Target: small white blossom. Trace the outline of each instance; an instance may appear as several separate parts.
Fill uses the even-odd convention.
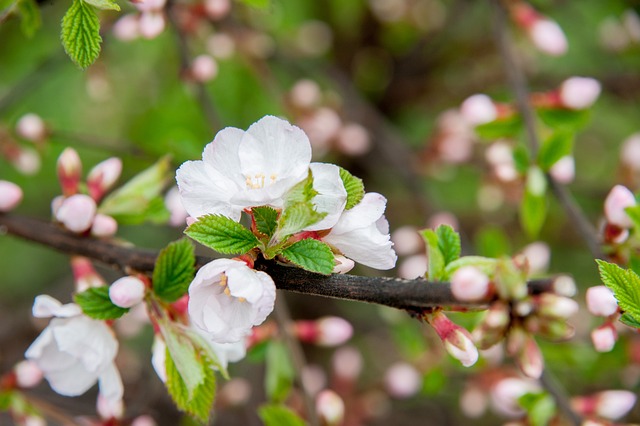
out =
[[[250,269],[244,262],[230,259],[216,259],[203,267],[199,270],[189,288],[189,301],[188,310],[191,321],[194,326],[206,332],[209,341],[220,343],[231,343],[236,342],[249,335],[253,326],[261,324],[274,308],[276,288],[272,278],[266,273]]]

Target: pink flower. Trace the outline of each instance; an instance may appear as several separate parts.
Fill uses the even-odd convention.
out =
[[[11,182],[3,180],[0,180],[0,212],[8,212],[12,210],[18,206],[22,200],[23,196],[22,189],[17,185]]]
[[[605,199],[604,208],[605,216],[608,222],[622,228],[631,228],[633,223],[627,214],[625,208],[636,206],[636,200],[634,194],[627,188],[621,185],[615,185]]]

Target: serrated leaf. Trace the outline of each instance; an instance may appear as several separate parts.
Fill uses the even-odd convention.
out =
[[[161,299],[167,302],[173,302],[183,296],[188,290],[189,285],[194,278],[195,270],[195,257],[194,248],[191,242],[185,238],[171,243],[161,251],[155,263],[153,274],[153,288],[156,295]]]
[[[256,227],[259,232],[269,237],[273,236],[274,233],[277,227],[278,211],[271,207],[267,206],[261,206],[252,208],[252,212]]]
[[[87,3],[99,9],[104,10],[111,10],[120,11],[120,7],[118,4],[111,0],[83,0]]]
[[[185,234],[202,244],[220,253],[227,254],[243,254],[257,246],[259,242],[256,236],[249,230],[240,224],[229,218],[222,215],[206,215],[201,217],[194,223],[185,230]]]
[[[459,258],[461,251],[460,235],[449,225],[441,225],[436,229],[436,233],[438,240],[438,246],[443,256],[445,266]]]
[[[540,196],[532,195],[529,191],[525,191],[520,208],[520,219],[521,225],[526,233],[533,238],[537,236],[545,221],[547,209],[546,198],[544,195]]]
[[[354,176],[344,168],[340,168],[340,177],[347,193],[347,200],[346,204],[345,209],[348,210],[352,208],[360,202],[365,194],[364,185],[361,179]]]
[[[100,46],[102,39],[99,33],[100,25],[98,17],[94,9],[82,0],[74,0],[71,6],[64,15],[62,23],[62,32],[61,36],[63,45],[66,52],[73,61],[82,68],[86,68],[96,60],[100,52]]]
[[[442,252],[439,247],[437,234],[432,229],[427,229],[420,231],[420,233],[426,243],[428,263],[427,274],[427,279],[431,281],[441,281],[444,277],[445,260]]]
[[[278,227],[275,235],[276,239],[281,240],[304,229],[305,228],[318,222],[325,217],[327,213],[320,213],[315,210],[313,205],[310,201],[298,203],[285,208],[278,221]]]
[[[573,133],[565,131],[557,131],[543,142],[538,153],[538,164],[543,170],[547,171],[559,160],[563,157],[571,155],[573,148]]]
[[[74,297],[75,302],[80,306],[84,314],[92,318],[102,320],[112,320],[120,317],[129,311],[129,309],[120,307],[116,305],[110,300],[109,293],[109,286],[103,286],[99,287],[93,287],[88,289],[83,292],[75,294]]]
[[[258,413],[265,426],[305,426],[306,423],[294,412],[286,406],[280,405],[273,404],[269,405],[264,405],[259,408]]]
[[[313,189],[313,175],[310,169],[306,178],[292,187],[284,196],[284,209],[286,210],[290,206],[302,203],[310,202],[319,193]]]
[[[493,121],[489,123],[483,124],[475,127],[475,131],[481,139],[490,140],[494,140],[502,138],[515,138],[522,130],[522,121],[519,115],[513,115],[513,116],[506,118]]]
[[[178,408],[199,419],[203,423],[207,423],[208,421],[215,397],[215,374],[211,364],[207,357],[201,354],[199,359],[200,367],[203,376],[203,380],[191,393],[189,390],[176,364],[171,356],[171,352],[167,348],[165,366],[167,379],[166,384],[168,392],[176,404]]]
[[[327,275],[331,274],[335,265],[334,260],[334,256],[329,246],[321,241],[309,238],[299,241],[284,249],[281,254],[292,263],[308,271]]]
[[[266,394],[270,401],[277,402],[281,402],[285,400],[290,392],[295,374],[287,349],[281,341],[272,341],[267,348],[266,361],[265,386]]]
[[[17,5],[21,20],[21,31],[28,37],[32,37],[42,24],[41,14],[38,5],[35,0],[19,0]]]
[[[630,315],[636,320],[640,320],[640,276],[633,271],[628,269],[627,270],[620,268],[617,264],[610,263],[597,259],[596,261],[598,265],[600,276],[604,284],[613,291],[618,304],[622,310]]]
[[[624,313],[619,319],[620,322],[630,327],[640,329],[640,321],[638,320],[628,313]]]

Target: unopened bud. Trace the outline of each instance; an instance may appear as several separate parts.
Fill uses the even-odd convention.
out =
[[[350,156],[360,156],[368,153],[371,149],[371,140],[368,131],[362,125],[355,123],[349,123],[341,128],[337,135],[336,142],[336,148],[343,153]]]
[[[573,278],[569,276],[565,275],[557,276],[553,281],[553,290],[556,294],[567,297],[572,297],[576,295],[577,290],[575,282]]]
[[[21,147],[18,152],[16,156],[11,159],[13,166],[20,172],[26,175],[33,175],[39,171],[41,166],[41,162],[39,154],[35,150],[28,148]]]
[[[236,47],[234,39],[229,35],[225,33],[216,33],[207,38],[207,50],[214,58],[219,59],[229,59],[235,52]]]
[[[533,43],[540,51],[552,56],[560,56],[565,54],[568,49],[568,43],[565,35],[561,27],[556,22],[546,18],[542,18],[537,20],[528,28],[528,33],[530,38]]]
[[[158,12],[162,11],[166,4],[166,0],[133,0],[134,5],[139,11],[144,13],[149,12]]]
[[[511,417],[520,416],[524,411],[521,407],[518,401],[524,395],[528,393],[536,392],[540,390],[539,386],[534,382],[513,377],[504,379],[498,382],[491,390],[492,407],[500,414]]]
[[[497,109],[494,103],[490,97],[484,94],[474,94],[461,103],[460,112],[465,120],[469,123],[475,126],[485,124],[494,121],[498,115]]]
[[[14,183],[4,180],[0,180],[0,212],[8,212],[12,210],[18,206],[22,200],[23,196],[22,190],[19,186]]]
[[[469,367],[476,363],[478,356],[478,351],[476,347],[473,343],[470,335],[468,331],[449,320],[443,312],[437,311],[428,320],[444,344],[445,348],[449,354],[460,361],[464,367]]]
[[[591,395],[572,398],[571,403],[573,409],[583,416],[596,416],[610,420],[617,420],[623,417],[632,409],[636,402],[637,397],[633,392],[622,390],[608,390]]]
[[[489,277],[474,266],[464,266],[455,271],[451,278],[451,290],[455,298],[461,301],[471,302],[483,299],[487,294],[489,290]]]
[[[620,158],[621,162],[625,164],[630,168],[635,171],[640,171],[640,133],[635,133],[630,136],[623,142],[620,153]]]
[[[118,226],[117,221],[113,217],[106,215],[100,214],[96,214],[91,229],[91,235],[101,238],[112,237],[117,232]]]
[[[139,23],[139,31],[142,36],[147,39],[153,39],[160,35],[164,31],[166,24],[165,19],[162,13],[152,12],[145,12],[140,16]]]
[[[46,426],[47,424],[46,420],[42,417],[36,414],[27,414],[24,418],[20,419],[23,421],[19,424],[22,426]]]
[[[42,371],[34,361],[28,360],[24,360],[15,365],[14,370],[16,377],[17,385],[22,388],[31,388],[36,386],[42,381],[43,375]]]
[[[485,413],[489,401],[487,393],[482,389],[477,386],[470,385],[472,386],[466,386],[461,394],[459,403],[461,411],[463,412],[466,417],[473,418],[479,418]]]
[[[303,79],[296,82],[292,88],[289,95],[292,103],[299,108],[311,108],[320,102],[321,96],[321,89],[315,81],[307,79]]]
[[[415,253],[422,249],[424,242],[419,233],[416,227],[407,225],[396,229],[391,234],[391,239],[394,245],[394,249],[398,255],[402,256],[406,255],[410,255]]]
[[[122,399],[114,401],[107,397],[99,393],[97,399],[96,410],[102,419],[107,420],[114,419],[118,419],[122,418],[124,411],[124,405]]]
[[[321,418],[322,422],[328,426],[333,426],[341,424],[344,418],[345,410],[344,402],[338,394],[331,390],[326,389],[319,393],[316,399],[316,409],[320,418]]]
[[[549,169],[549,173],[555,181],[564,184],[569,184],[574,180],[575,176],[575,161],[573,156],[569,155],[561,158]]]
[[[527,175],[526,186],[527,190],[531,195],[539,197],[543,196],[546,190],[547,184],[546,178],[543,172],[538,166],[533,166],[528,169]]]
[[[28,113],[21,117],[16,124],[16,132],[20,137],[33,142],[39,142],[44,140],[47,136],[47,129],[45,124],[41,117],[33,113]]]
[[[524,247],[521,252],[526,259],[529,267],[529,274],[533,275],[546,272],[549,266],[550,258],[550,248],[545,242],[534,242]]]
[[[318,394],[321,390],[325,388],[327,383],[327,377],[324,370],[321,366],[314,364],[308,364],[303,367],[301,374],[301,381],[304,388],[310,395],[314,395]]]
[[[205,0],[204,4],[207,15],[210,19],[215,20],[219,20],[223,18],[228,15],[231,9],[231,4],[230,0]]]
[[[248,403],[251,397],[252,389],[252,385],[246,378],[236,377],[226,382],[219,391],[219,399],[225,404],[234,407],[242,406]]]
[[[196,57],[193,61],[191,67],[191,75],[196,82],[205,83],[214,79],[217,75],[218,71],[218,67],[217,63],[214,58],[208,55],[204,54]]]
[[[589,312],[594,315],[599,316],[607,317],[619,311],[618,304],[613,292],[607,287],[603,285],[588,288],[586,295],[586,301]]]
[[[621,185],[615,185],[605,199],[604,208],[605,216],[608,222],[622,228],[631,228],[633,223],[627,214],[625,208],[636,206],[636,200],[634,194],[627,188]]]
[[[124,41],[131,41],[136,39],[140,36],[139,25],[139,19],[137,15],[131,14],[126,14],[116,21],[112,28],[113,33],[115,37],[119,40]]]
[[[102,286],[106,284],[100,275],[96,271],[88,258],[79,256],[73,256],[71,259],[71,265],[75,283],[75,290],[79,293],[84,291],[90,288]]]
[[[66,148],[59,157],[57,161],[57,172],[59,181],[64,195],[68,197],[77,193],[78,191],[78,185],[80,181],[82,172],[82,164],[80,158],[77,153],[73,148]]]
[[[399,362],[390,367],[385,374],[385,387],[389,395],[399,399],[410,398],[419,392],[422,386],[422,376],[418,370],[410,364],[403,362]]]
[[[405,279],[413,279],[426,276],[428,261],[426,256],[422,254],[418,254],[416,255],[410,256],[403,260],[400,264],[398,270],[398,276]]]
[[[541,377],[544,367],[544,361],[540,349],[532,335],[527,333],[524,341],[519,352],[516,357],[517,363],[524,375],[531,378],[536,379]]]
[[[341,255],[335,255],[334,259],[336,263],[333,270],[333,273],[337,273],[342,274],[346,273],[353,269],[355,265],[354,261]]]
[[[564,319],[568,318],[578,312],[579,306],[575,300],[562,296],[551,293],[544,293],[538,297],[537,301],[538,303],[538,312],[542,315],[553,318]]]
[[[129,308],[141,302],[145,295],[145,284],[138,278],[131,276],[127,276],[117,280],[109,287],[109,296],[112,302],[116,305],[123,308]]]
[[[361,353],[354,347],[347,346],[337,349],[335,352],[332,359],[332,367],[336,376],[344,380],[355,381],[362,371],[363,361]]]
[[[304,342],[317,344],[323,346],[338,346],[350,339],[353,333],[353,329],[350,323],[342,318],[330,316],[313,321],[296,321],[296,332],[299,339]]]
[[[579,110],[585,109],[591,107],[595,102],[599,96],[601,91],[601,86],[599,82],[593,78],[581,77],[571,77],[563,82],[559,90],[560,100],[563,106],[570,109]]]
[[[88,230],[92,225],[97,209],[95,201],[89,196],[82,194],[77,194],[65,199],[55,213],[56,219],[72,232],[81,233]]]
[[[596,351],[602,353],[611,351],[615,345],[617,338],[617,332],[613,324],[609,323],[605,323],[591,332],[591,336],[592,342]]]
[[[157,426],[157,424],[155,420],[149,415],[142,415],[137,417],[131,422],[131,426]]]
[[[98,164],[92,168],[87,177],[87,183],[89,194],[98,202],[103,197],[105,193],[111,189],[120,176],[122,169],[122,160],[116,157],[112,157]]]

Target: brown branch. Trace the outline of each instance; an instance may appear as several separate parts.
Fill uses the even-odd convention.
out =
[[[427,309],[439,306],[447,306],[476,307],[485,306],[490,300],[481,301],[476,303],[466,303],[457,301],[452,294],[448,283],[431,283],[423,279],[410,280],[385,277],[368,277],[343,274],[321,275],[267,261],[257,262],[256,268],[265,271],[273,277],[278,289],[319,296],[377,304],[413,312],[421,312]],[[136,271],[146,273],[152,272],[159,251],[142,249],[75,234],[55,225],[41,220],[12,214],[0,214],[0,235],[7,234],[12,235],[47,246],[65,254],[84,256],[124,272]],[[555,278],[528,281],[529,292],[535,294],[554,290]],[[197,257],[197,266],[200,267],[213,259],[204,257]]]

